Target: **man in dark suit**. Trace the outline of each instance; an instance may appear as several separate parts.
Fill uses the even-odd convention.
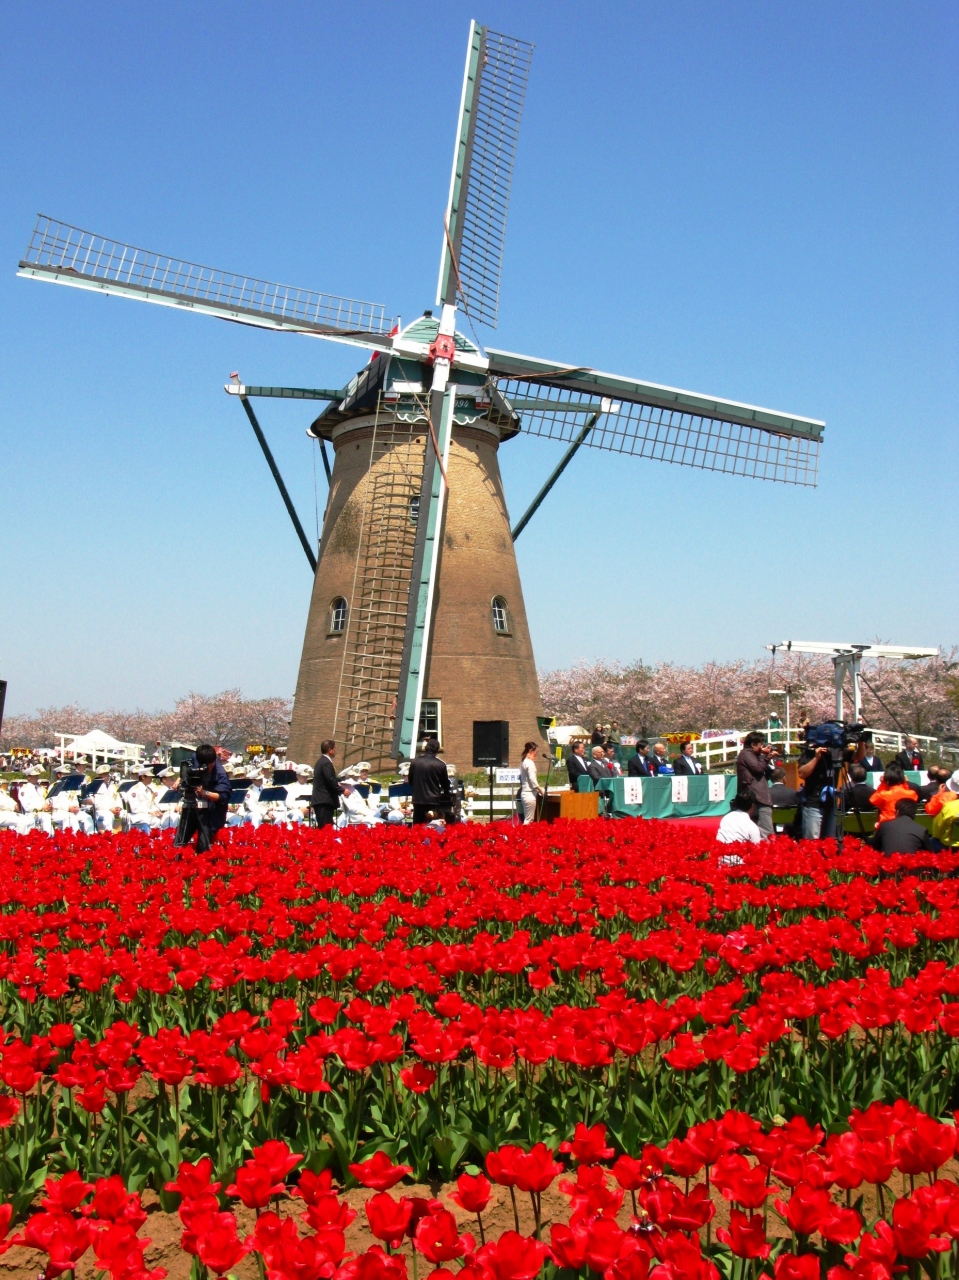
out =
[[[629,760],[627,767],[627,774],[631,777],[650,777],[655,775],[648,758],[649,746],[648,741],[642,740],[636,744],[637,754]]]
[[[874,838],[875,849],[884,854],[910,854],[922,851],[936,851],[939,846],[927,830],[914,820],[917,806],[915,801],[903,798],[896,803],[896,818],[881,823],[877,828]]]
[[[867,770],[861,762],[851,766],[849,772],[850,781],[842,789],[843,810],[849,814],[857,811],[869,814],[873,811],[869,800],[873,792],[873,788],[867,784]]]
[[[588,774],[588,766],[585,757],[585,744],[581,741],[573,744],[571,753],[567,760],[567,769],[570,788],[573,792],[578,790],[578,778]]]
[[[604,748],[600,746],[593,746],[591,752],[591,757],[587,766],[587,771],[594,783],[613,776],[606,761]]]
[[[899,763],[904,771],[920,771],[924,770],[923,758],[919,751],[917,738],[907,737],[905,741],[905,748],[895,756],[895,762]]]
[[[880,758],[873,753],[873,742],[871,734],[864,734],[862,742],[863,755],[854,762],[862,765],[865,769],[867,773],[872,772],[880,773],[884,770],[884,766]]]
[[[339,798],[342,792],[333,761],[336,751],[336,743],[332,740],[324,740],[321,744],[321,755],[314,768],[313,786],[311,796],[311,801],[317,828],[332,825],[334,811],[339,805]]]
[[[773,809],[791,809],[797,807],[799,800],[799,792],[785,784],[785,770],[781,767],[775,767],[771,773],[768,788]]]
[[[693,757],[694,744],[691,740],[687,740],[682,744],[681,753],[673,760],[673,770],[676,775],[687,775],[692,776],[699,775],[704,772],[703,765]]]

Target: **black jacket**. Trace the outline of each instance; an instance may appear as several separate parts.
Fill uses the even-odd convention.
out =
[[[908,854],[933,849],[932,839],[928,831],[914,820],[903,815],[880,824],[876,831],[874,839],[875,847],[883,854],[901,853]]]
[[[225,826],[227,820],[229,800],[232,789],[232,783],[223,766],[218,759],[213,763],[212,774],[207,767],[202,785],[202,789],[206,791],[214,791],[221,797],[217,803],[210,802],[211,830],[215,831]],[[192,768],[201,768],[194,755],[191,759],[190,764]]]
[[[736,761],[738,790],[751,793],[758,804],[764,806],[773,805],[767,780],[772,772],[773,767],[767,758],[748,746],[740,752]]]
[[[918,751],[914,754],[918,763],[913,763],[913,755],[909,751],[904,749],[895,756],[894,761],[900,764],[904,771],[924,770],[924,765],[923,758]]]
[[[772,806],[779,809],[790,809],[796,807],[799,801],[799,792],[783,783],[777,782],[771,784],[768,789]]]
[[[870,798],[874,790],[868,783],[863,782],[859,783],[850,783],[842,789],[843,804],[846,812],[859,811],[868,814],[872,813],[874,809],[870,802]]]
[[[604,760],[595,759],[591,759],[587,766],[587,773],[593,779],[594,783],[602,779],[606,779],[612,776],[608,767]]]
[[[448,771],[446,763],[434,754],[427,753],[413,759],[410,764],[408,779],[412,792],[413,805],[424,805],[448,809],[452,804],[452,796]]]
[[[869,772],[883,772],[884,766],[880,758],[874,755],[867,755],[857,762],[862,765]]]
[[[342,791],[333,762],[330,757],[324,754],[315,764],[311,802],[311,806],[330,807],[337,807]]]
[[[585,757],[581,757],[571,753],[566,762],[570,788],[571,790],[576,791],[579,777],[589,773],[587,761]]]
[[[675,775],[700,775],[705,772],[700,762],[693,763],[686,755],[680,753],[672,762]]]
[[[638,754],[628,760],[627,771],[627,775],[631,777],[649,777],[654,776],[648,759]]]

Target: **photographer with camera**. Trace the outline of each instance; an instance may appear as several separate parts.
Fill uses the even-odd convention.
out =
[[[814,840],[836,836],[836,815],[834,794],[831,793],[835,778],[829,746],[812,744],[808,730],[806,744],[799,760],[798,774],[802,784],[802,838]]]
[[[770,836],[774,834],[774,826],[772,818],[772,802],[768,782],[773,772],[772,755],[774,750],[761,733],[754,731],[745,736],[743,748],[736,761],[738,791],[752,793],[756,807],[755,822],[764,834]]]
[[[209,744],[201,744],[189,762],[180,766],[180,782],[174,789],[182,791],[183,797],[180,818],[173,844],[178,847],[188,845],[196,835],[196,851],[201,854],[209,849],[217,832],[226,825],[232,784],[217,756],[215,748]]]

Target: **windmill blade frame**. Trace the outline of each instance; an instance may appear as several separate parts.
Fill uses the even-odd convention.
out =
[[[594,425],[581,441],[583,446],[730,474],[812,487],[817,483],[818,457],[825,424],[821,421],[579,367],[488,349],[490,376],[511,409],[520,414],[526,433],[571,443],[578,438],[585,423],[595,417]]]
[[[193,311],[257,327],[294,332],[388,350],[388,337],[395,323],[380,305],[265,281],[177,259],[112,240],[40,214],[17,274]]]
[[[534,45],[471,22],[448,202],[446,210],[436,305],[456,305],[458,297],[471,320],[496,328],[506,222],[519,127]]]

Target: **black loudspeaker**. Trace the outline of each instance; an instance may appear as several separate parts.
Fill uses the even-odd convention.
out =
[[[509,721],[473,721],[473,766],[478,768],[507,767],[509,762]]]

